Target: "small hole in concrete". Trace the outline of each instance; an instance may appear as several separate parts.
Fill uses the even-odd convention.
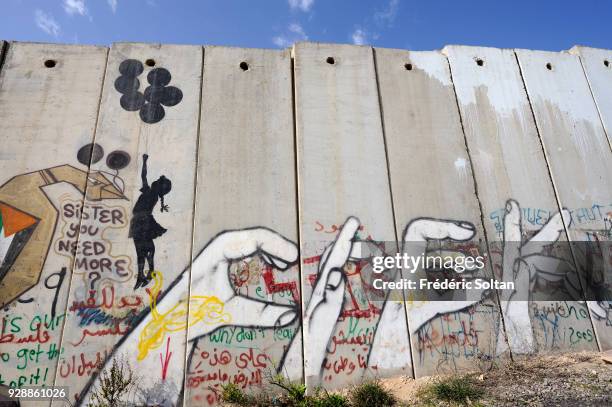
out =
[[[156,64],[155,60],[151,59],[147,59],[145,62],[146,65],[150,67],[154,67]]]
[[[249,69],[249,65],[245,62],[244,61],[239,64],[240,68],[244,71],[247,71]]]
[[[479,58],[478,59],[477,57],[476,62],[478,66],[483,66],[484,64],[484,60]]]
[[[333,64],[331,65],[335,64],[335,59],[332,57],[328,57],[326,60],[326,62],[329,64]]]
[[[51,59],[49,59],[44,62],[44,66],[48,68],[52,68],[56,66],[56,61]]]
[[[610,63],[608,60],[604,60],[604,65],[607,67],[609,67]]]
[[[413,68],[412,64],[408,63],[407,63],[404,65],[405,69],[409,71],[413,69]]]
[[[546,67],[548,70],[552,70],[552,65],[551,63],[547,63],[546,66]]]

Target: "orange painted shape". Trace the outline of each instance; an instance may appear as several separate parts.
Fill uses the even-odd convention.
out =
[[[26,213],[18,210],[6,205],[0,203],[0,210],[2,217],[2,224],[4,231],[5,237],[8,237],[18,232],[31,226],[37,222],[37,219]]]

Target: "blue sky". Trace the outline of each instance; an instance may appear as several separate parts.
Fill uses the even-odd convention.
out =
[[[602,0],[567,1],[525,0],[380,0],[374,1],[342,0],[0,0],[0,39],[26,41],[73,43],[108,45],[116,41],[132,41],[186,44],[205,44],[268,48],[284,47],[301,40],[341,43],[371,44],[376,46],[419,50],[438,49],[448,44],[456,44],[552,50],[563,50],[577,44],[612,49],[612,1]]]

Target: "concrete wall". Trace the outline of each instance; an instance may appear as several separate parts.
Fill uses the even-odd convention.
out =
[[[517,55],[524,79],[525,87],[531,101],[536,124],[548,159],[552,179],[561,206],[570,209],[568,223],[568,235],[571,241],[586,242],[576,245],[575,255],[579,268],[588,265],[588,253],[584,253],[586,243],[591,243],[597,251],[601,242],[609,241],[612,233],[611,224],[612,217],[611,194],[612,154],[601,119],[578,56],[567,53],[558,54],[538,51],[518,50]],[[602,348],[609,349],[612,345],[609,306],[602,312],[601,304],[589,303],[590,314],[598,342]],[[609,89],[603,89],[596,94],[609,96]],[[582,284],[587,291],[593,284],[588,281]],[[583,331],[589,334],[589,328]]]
[[[610,281],[580,281],[577,296],[566,301],[511,301],[503,294],[429,301],[373,293],[367,281],[372,271],[360,256],[360,241],[383,241],[406,252],[429,250],[487,255],[487,264],[478,277],[502,277],[514,272],[529,278],[528,266],[545,257],[580,268],[593,253],[608,260],[612,226],[612,151],[610,146],[612,51],[578,47],[561,53],[454,46],[438,51],[417,52],[342,45],[299,43],[291,51],[120,43],[110,48],[9,43],[0,72],[0,137],[3,141],[0,163],[0,257],[0,385],[68,385],[71,399],[83,406],[98,384],[100,367],[117,358],[129,363],[142,381],[130,400],[159,405],[211,405],[217,403],[221,386],[231,382],[252,393],[272,388],[268,381],[278,373],[294,381],[332,389],[371,378],[398,374],[422,376],[484,368],[514,355],[612,347],[612,301],[583,302],[587,290],[603,290],[610,300]],[[577,242],[570,252],[559,244],[546,252],[538,241]],[[582,242],[596,249],[584,254]]]
[[[551,214],[559,211],[550,177],[517,61],[513,51],[489,48],[451,46],[444,49],[444,53],[448,56],[460,111],[464,126],[466,141],[473,162],[479,200],[483,211],[485,228],[495,276],[501,277],[513,269],[504,264],[504,254],[509,246],[524,247],[530,240],[538,240],[537,234],[548,221]],[[515,355],[553,350],[594,349],[594,342],[570,340],[566,332],[573,330],[581,331],[592,330],[590,319],[571,312],[568,318],[549,317],[543,310],[552,309],[549,302],[532,301],[529,307],[526,302],[510,301],[501,301],[509,348]],[[504,227],[504,218],[508,209],[519,211],[522,215],[520,225],[520,236],[510,237]],[[585,306],[574,301],[562,304],[559,314],[573,307],[586,312]],[[557,255],[571,262],[571,254],[558,252]],[[560,241],[567,241],[564,230],[556,238]],[[498,343],[501,349],[506,344]]]
[[[417,244],[409,235],[407,226],[432,221],[439,223],[460,220],[473,230],[469,238],[458,241],[427,238],[427,246],[434,247],[439,243],[442,250],[458,250],[486,254],[483,229],[469,157],[466,149],[448,64],[445,56],[438,52],[412,52],[397,50],[375,49],[381,105],[383,114],[398,238],[413,247]],[[480,363],[492,363],[497,359],[496,344],[501,322],[496,301],[492,299],[472,304],[455,301],[406,301],[415,375],[420,376],[463,369],[477,368]],[[491,276],[491,268],[486,268],[479,277]]]

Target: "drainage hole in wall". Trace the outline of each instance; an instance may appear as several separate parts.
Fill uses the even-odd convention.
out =
[[[546,66],[546,67],[548,70],[552,70],[552,65],[551,63],[547,63]]]
[[[483,59],[477,58],[476,60],[476,64],[479,66],[483,66],[484,65],[484,61]]]
[[[154,67],[156,64],[155,60],[151,59],[147,59],[145,62],[146,65],[150,67]]]
[[[335,64],[335,59],[332,57],[328,57],[326,60],[327,63],[332,65]]]
[[[56,61],[51,59],[49,59],[44,62],[44,66],[48,68],[52,68],[56,66]]]
[[[243,71],[247,71],[249,68],[249,67],[248,63],[247,63],[243,61],[243,62],[240,63],[239,66]]]
[[[405,69],[409,71],[413,69],[413,68],[412,64],[408,63],[407,63],[404,65]]]

